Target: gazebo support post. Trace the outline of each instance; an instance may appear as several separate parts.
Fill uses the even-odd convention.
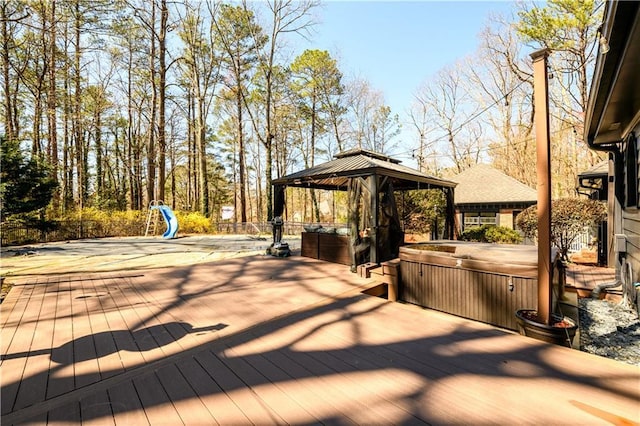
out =
[[[445,232],[444,239],[455,239],[455,232],[454,227],[455,219],[454,192],[454,188],[444,188],[446,199],[446,209],[445,228]]]
[[[378,175],[372,175],[368,177],[369,184],[369,188],[371,200],[370,199],[371,205],[370,203],[371,225],[370,238],[371,242],[370,251],[370,262],[376,264],[380,263],[379,262],[378,233],[379,223],[378,224],[379,216],[379,194]]]

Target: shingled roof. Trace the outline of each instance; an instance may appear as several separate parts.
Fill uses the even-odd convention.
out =
[[[455,205],[468,204],[513,203],[535,203],[537,200],[537,191],[488,165],[480,164],[470,168],[450,179],[458,184],[455,190],[454,201]]]
[[[387,176],[393,179],[395,189],[425,189],[430,187],[443,188],[452,188],[457,185],[451,181],[427,175],[417,170],[401,165],[399,161],[379,153],[358,149],[343,152],[335,156],[333,160],[274,180],[272,184],[277,185],[308,187],[314,188],[346,190],[349,178],[353,177],[374,175]]]

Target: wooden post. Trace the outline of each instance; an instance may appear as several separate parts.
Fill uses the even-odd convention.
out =
[[[370,262],[376,264],[380,263],[378,245],[378,223],[379,219],[378,215],[379,207],[379,186],[378,177],[376,174],[372,174],[369,178],[370,187],[369,185],[371,199],[370,200],[371,227],[370,236],[371,245],[370,248]]]
[[[530,54],[533,61],[534,81],[534,105],[537,158],[537,202],[538,236],[538,306],[537,310],[538,320],[547,325],[551,324],[552,284],[551,251],[551,186],[550,163],[550,139],[548,101],[548,90],[547,59],[550,51],[547,47]]]

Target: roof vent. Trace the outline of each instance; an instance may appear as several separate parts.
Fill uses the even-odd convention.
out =
[[[381,153],[376,152],[362,149],[353,149],[344,151],[334,155],[336,159],[361,155],[372,158],[397,164],[401,162],[400,160],[394,159],[385,155]]]

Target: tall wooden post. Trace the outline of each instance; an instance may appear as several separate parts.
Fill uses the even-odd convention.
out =
[[[551,186],[550,163],[550,139],[548,101],[548,88],[547,59],[550,51],[547,47],[530,54],[533,61],[534,81],[534,104],[537,157],[537,202],[538,236],[538,306],[537,310],[538,320],[548,325],[551,323],[552,285],[551,251]]]
[[[370,263],[379,264],[378,233],[379,228],[378,225],[379,219],[378,215],[379,209],[379,186],[378,177],[376,174],[372,174],[369,178],[370,187],[369,185],[371,199],[370,210],[371,218],[370,245]]]

